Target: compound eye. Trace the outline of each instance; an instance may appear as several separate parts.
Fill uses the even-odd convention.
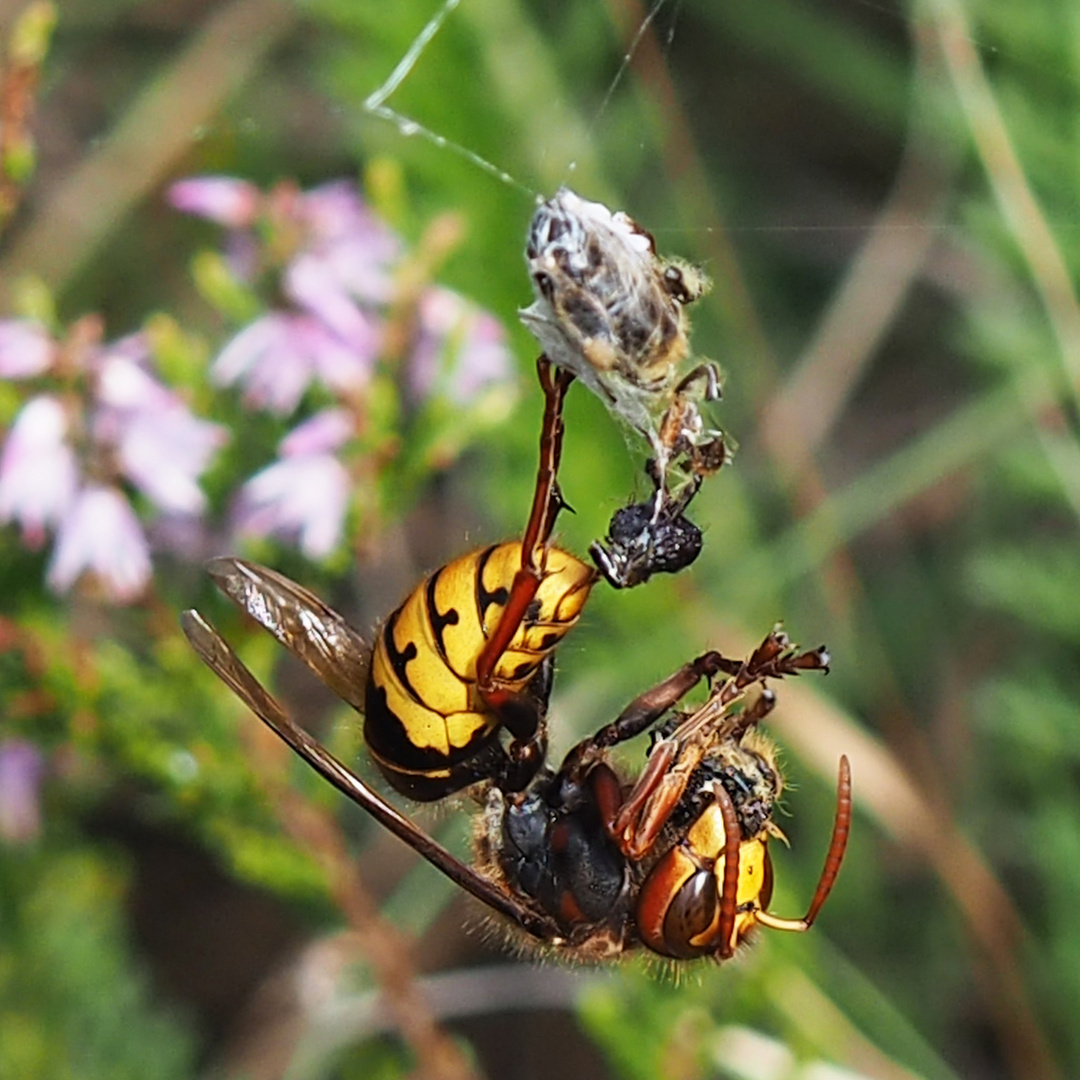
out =
[[[696,298],[688,284],[682,269],[675,265],[670,265],[664,269],[664,285],[669,294],[680,304],[688,304]]]
[[[552,213],[546,219],[546,245],[551,246],[563,240],[570,231],[570,223],[565,215]]]
[[[716,919],[719,900],[716,875],[713,871],[701,869],[695,872],[680,888],[671,901],[664,919],[663,930],[664,942],[672,956],[683,958],[693,958],[709,951],[708,943],[699,946],[693,942],[713,926]]]
[[[544,272],[538,272],[533,275],[534,283],[541,294],[551,303],[554,293],[554,284],[550,275]]]

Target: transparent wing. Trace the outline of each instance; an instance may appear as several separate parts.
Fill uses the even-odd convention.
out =
[[[370,651],[363,639],[341,616],[306,588],[267,567],[231,557],[212,559],[207,565],[207,569],[221,590],[303,662],[340,697],[360,712],[364,712],[364,698]]]
[[[199,656],[244,703],[317,772],[453,881],[481,901],[514,921],[527,932],[543,940],[551,940],[559,934],[558,926],[544,915],[531,909],[503,891],[493,882],[459,860],[405,817],[291,719],[279,703],[261,684],[218,632],[195,611],[189,609],[181,614],[181,624],[185,634]]]
[[[181,624],[185,634],[200,657],[245,704],[279,734],[293,725],[277,701],[266,690],[212,626],[192,609],[181,614]]]

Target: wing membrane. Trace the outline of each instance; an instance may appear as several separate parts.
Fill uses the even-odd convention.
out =
[[[340,697],[360,712],[364,712],[364,700],[370,650],[359,633],[351,627],[341,615],[304,587],[267,567],[231,557],[212,559],[206,567],[221,590],[303,662]]]
[[[291,719],[274,697],[266,690],[218,632],[193,609],[181,614],[181,624],[185,634],[199,656],[244,703],[317,772],[453,881],[479,900],[521,925],[526,931],[543,940],[550,940],[558,935],[558,928],[551,920],[527,907],[503,891],[493,882],[462,862],[394,808]]]

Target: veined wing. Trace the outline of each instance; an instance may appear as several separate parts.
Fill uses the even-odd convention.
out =
[[[181,614],[181,624],[185,634],[199,656],[247,706],[317,772],[453,881],[489,907],[503,914],[541,940],[550,941],[560,934],[559,926],[552,920],[534,911],[501,889],[493,882],[462,862],[421,830],[342,763],[315,739],[291,719],[274,697],[264,688],[217,631],[193,609]]]
[[[340,697],[360,712],[364,711],[365,687],[371,651],[360,635],[340,615],[307,589],[275,571],[257,564],[230,557],[212,559],[206,567],[221,590],[303,662]]]
[[[295,740],[290,736],[295,726],[276,699],[266,690],[213,627],[194,610],[186,610],[181,615],[181,625],[185,635],[200,657],[243,702],[272,729],[292,744]]]

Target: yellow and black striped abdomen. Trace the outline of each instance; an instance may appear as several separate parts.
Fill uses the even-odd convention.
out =
[[[418,787],[409,777],[445,780],[431,788],[434,799],[476,780],[475,770],[454,768],[477,757],[495,738],[501,719],[487,709],[476,690],[476,662],[488,637],[498,625],[521,561],[521,543],[504,543],[465,555],[434,572],[388,618],[375,641],[366,694],[365,737],[372,755],[390,780],[416,798]],[[494,669],[496,683],[514,692],[526,691],[544,659],[577,621],[595,578],[595,571],[565,551],[548,548],[543,577],[525,620]]]

